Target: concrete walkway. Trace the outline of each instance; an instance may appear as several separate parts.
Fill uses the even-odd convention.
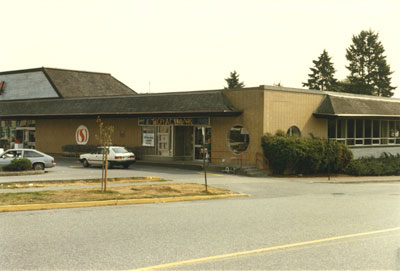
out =
[[[330,177],[330,179],[326,176],[322,177],[273,177],[274,179],[278,179],[284,181],[302,182],[311,183],[329,183],[333,184],[360,183],[366,183],[389,182],[400,182],[400,176],[346,176],[334,177]]]

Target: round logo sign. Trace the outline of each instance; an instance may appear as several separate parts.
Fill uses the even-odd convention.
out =
[[[75,135],[76,143],[80,145],[84,145],[88,143],[89,137],[89,131],[87,127],[83,125],[80,125],[77,129]]]

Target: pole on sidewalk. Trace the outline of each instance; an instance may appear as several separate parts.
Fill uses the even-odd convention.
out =
[[[202,127],[203,144],[203,152],[202,150],[203,158],[203,165],[205,181],[205,191],[208,192],[207,181],[206,163],[206,159],[205,142],[205,137],[206,139],[205,132],[205,127]]]
[[[331,159],[330,155],[331,157],[330,150],[330,139],[328,134],[328,139],[327,143],[328,142],[327,150],[328,162],[328,166],[327,164],[328,168],[327,167],[328,174],[328,181],[330,181],[330,163]]]

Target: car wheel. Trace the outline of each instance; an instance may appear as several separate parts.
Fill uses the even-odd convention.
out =
[[[129,164],[123,164],[123,168],[125,169],[129,168]]]
[[[43,163],[36,163],[33,165],[33,169],[36,170],[44,170],[45,167]]]
[[[88,167],[91,165],[89,163],[85,158],[82,162],[82,163],[84,167]]]
[[[111,169],[113,166],[111,162],[108,162],[108,169]]]

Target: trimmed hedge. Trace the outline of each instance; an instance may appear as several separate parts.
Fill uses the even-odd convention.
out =
[[[346,171],[346,173],[350,175],[361,176],[371,176],[394,175],[400,175],[400,154],[395,155],[384,153],[378,158],[370,157],[365,157],[354,160],[351,162]]]
[[[69,145],[64,145],[61,147],[63,152],[67,154],[71,154],[78,155],[84,153],[90,153],[96,151],[97,147],[96,145],[83,145],[71,144]]]
[[[349,148],[343,144],[333,141],[328,144],[327,140],[316,138],[308,138],[287,136],[285,133],[278,131],[275,135],[267,134],[262,137],[262,145],[265,157],[269,160],[270,169],[277,174],[310,174],[325,173],[329,172],[334,173],[344,172],[349,163],[353,158],[353,154]]]
[[[32,169],[32,165],[31,161],[25,158],[18,158],[20,159],[16,159],[12,160],[10,164],[4,166],[3,169],[5,171],[23,171]]]

